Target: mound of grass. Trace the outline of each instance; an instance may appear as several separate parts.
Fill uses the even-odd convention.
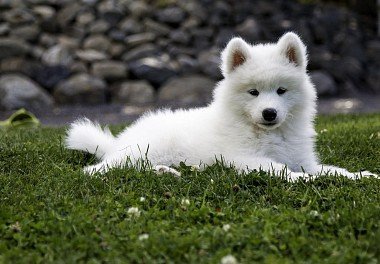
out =
[[[0,262],[12,263],[59,262],[69,263],[84,262],[165,263],[219,263],[224,256],[231,254],[241,263],[263,262],[268,263],[318,262],[333,263],[376,263],[380,256],[380,180],[366,178],[354,181],[339,177],[322,177],[312,182],[301,182],[292,183],[260,173],[239,175],[231,168],[215,165],[202,172],[192,171],[189,167],[181,166],[182,179],[178,180],[169,175],[158,176],[149,171],[139,172],[133,169],[115,169],[103,177],[88,177],[81,172],[83,166],[94,162],[93,157],[83,153],[66,150],[62,143],[65,128],[39,128],[6,130],[0,130]],[[380,174],[380,115],[321,117],[317,120],[318,150],[323,162],[342,166],[354,171],[364,168]]]

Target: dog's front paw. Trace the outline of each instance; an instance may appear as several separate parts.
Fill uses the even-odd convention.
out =
[[[163,174],[164,173],[169,173],[175,176],[176,177],[180,177],[181,175],[182,174],[178,171],[168,166],[164,165],[156,165],[154,169],[155,173],[159,175]]]
[[[359,176],[354,173],[352,173],[347,170],[346,169],[333,166],[326,165],[322,165],[320,170],[317,173],[318,176],[343,176],[350,179],[357,179],[358,177]]]
[[[376,174],[369,171],[361,171],[359,172],[355,172],[354,174],[358,176],[356,177],[362,177],[366,178],[373,177],[377,179],[380,179],[380,176]]]

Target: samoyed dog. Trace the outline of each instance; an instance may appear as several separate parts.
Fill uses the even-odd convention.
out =
[[[225,163],[234,165],[239,171],[262,170],[278,175],[285,175],[287,179],[294,180],[328,174],[342,175],[351,178],[372,174],[368,172],[352,173],[342,168],[319,164],[315,149],[315,138],[316,134],[313,123],[316,112],[316,91],[306,70],[307,62],[306,47],[296,33],[289,32],[283,35],[277,43],[250,45],[240,38],[233,38],[223,51],[221,68],[224,79],[216,85],[212,102],[206,107],[187,110],[162,110],[155,112],[148,112],[118,135],[115,138],[107,128],[103,129],[97,124],[85,119],[78,120],[71,125],[67,133],[66,148],[85,151],[96,155],[101,163],[83,168],[89,174],[108,172],[111,168],[124,166],[128,162],[136,165],[141,158],[146,158],[158,172],[167,172],[180,175],[172,166],[177,166],[181,162],[191,165],[199,165],[203,168],[216,162],[221,156]]]

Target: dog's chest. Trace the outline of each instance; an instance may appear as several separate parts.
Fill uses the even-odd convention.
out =
[[[266,135],[259,135],[256,139],[254,143],[255,152],[256,151],[266,157],[273,159],[278,162],[282,162],[287,161],[289,162],[290,157],[294,156],[294,147],[291,143],[289,138],[284,135],[280,134],[268,134]]]

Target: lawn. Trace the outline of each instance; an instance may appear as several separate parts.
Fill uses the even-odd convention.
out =
[[[78,152],[66,150],[63,145],[64,128],[39,128],[28,129],[0,130],[0,263],[57,263],[98,262],[121,263],[219,263],[224,256],[233,255],[239,263],[378,263],[380,258],[380,180],[366,178],[354,181],[339,177],[322,177],[313,182],[301,182],[292,183],[260,173],[239,175],[231,168],[215,165],[202,172],[198,172],[181,165],[182,179],[178,180],[169,175],[158,176],[150,171],[139,172],[130,168],[114,170],[102,177],[88,177],[80,169],[85,165],[95,162],[92,156]],[[380,114],[374,115],[321,117],[317,119],[318,151],[323,162],[341,166],[353,171],[364,169],[380,174]],[[113,131],[119,131],[122,127],[113,127]]]

